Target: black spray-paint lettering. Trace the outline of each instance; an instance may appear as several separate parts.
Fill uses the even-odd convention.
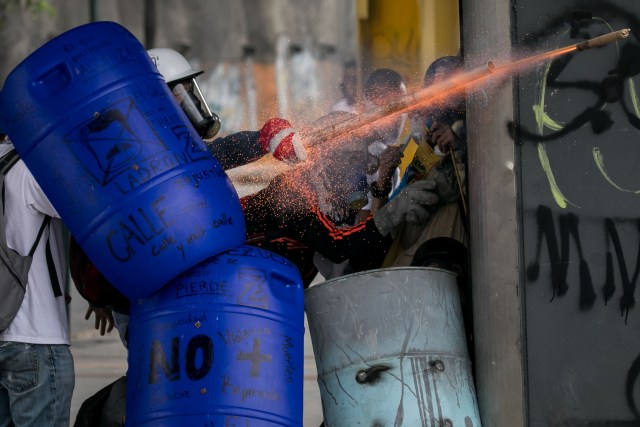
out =
[[[550,208],[545,206],[539,206],[536,213],[538,228],[537,248],[534,260],[529,265],[527,269],[527,280],[531,282],[538,280],[543,237],[546,242],[551,268],[551,281],[553,292],[552,301],[556,296],[562,297],[570,290],[567,281],[568,269],[571,264],[570,249],[570,236],[577,248],[579,259],[580,287],[580,310],[587,310],[592,308],[597,298],[588,264],[584,257],[579,230],[579,224],[578,217],[574,214],[564,214],[558,216],[560,239],[558,244],[553,214]],[[631,276],[628,270],[627,263],[615,222],[607,217],[604,221],[604,228],[607,238],[607,242],[611,242],[615,252],[623,293],[620,299],[620,309],[626,325],[628,318],[629,310],[635,306],[635,292],[637,280],[640,275],[640,239],[636,259],[636,264]],[[613,254],[609,249],[606,254],[606,270],[602,289],[605,306],[614,295],[616,288],[614,280],[614,259]],[[638,236],[640,238],[640,220],[636,220]]]
[[[118,261],[125,262],[137,253],[134,246],[144,247],[162,233],[174,223],[166,218],[167,211],[162,205],[167,196],[161,196],[151,203],[151,209],[138,208],[124,219],[117,222],[117,226],[108,233],[107,238],[107,246],[111,255]]]
[[[152,341],[150,352],[151,352],[148,381],[149,384],[157,383],[160,379],[160,374],[169,381],[175,381],[180,380],[181,376],[180,365],[180,337],[174,337],[171,339],[170,352],[170,358],[167,360],[167,355],[160,341],[156,340]],[[187,344],[185,355],[185,371],[188,378],[194,381],[202,379],[210,372],[213,365],[214,355],[213,341],[209,336],[200,334],[191,338]]]

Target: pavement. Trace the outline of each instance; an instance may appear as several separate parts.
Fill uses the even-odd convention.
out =
[[[127,369],[127,353],[115,329],[110,333],[102,336],[94,329],[93,316],[90,321],[84,319],[88,304],[75,290],[75,286],[71,286],[72,301],[70,305],[71,349],[74,357],[76,380],[71,409],[71,420],[72,426],[75,421],[78,410],[84,401],[102,388],[124,375]],[[303,427],[319,427],[322,421],[322,413],[319,388],[317,382],[317,372],[307,323],[305,318],[304,354],[304,366]]]

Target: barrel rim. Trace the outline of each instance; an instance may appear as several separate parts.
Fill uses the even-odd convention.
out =
[[[0,91],[4,88],[4,84],[9,81],[9,77],[16,71],[33,61],[44,52],[53,45],[67,39],[72,35],[80,34],[83,32],[92,32],[98,30],[100,27],[117,29],[118,31],[123,30],[135,38],[135,37],[130,30],[118,22],[110,20],[101,20],[99,21],[85,23],[69,29],[46,41],[24,57],[8,74],[4,81]]]
[[[363,271],[349,274],[330,279],[320,283],[311,286],[304,291],[306,296],[316,289],[330,285],[332,285],[337,282],[341,282],[354,277],[382,272],[403,271],[424,271],[424,270],[444,273],[456,277],[456,273],[446,269],[435,267],[407,266],[400,267],[395,267],[381,268]]]

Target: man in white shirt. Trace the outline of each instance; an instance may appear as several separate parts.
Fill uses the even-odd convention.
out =
[[[51,218],[36,246],[28,278],[24,300],[15,318],[6,330],[0,334],[0,427],[11,426],[20,427],[69,426],[71,399],[75,382],[73,359],[69,348],[70,342],[64,290],[60,286],[63,282],[62,274],[67,268],[64,247],[63,225],[56,211],[21,159],[6,174],[4,182],[5,212],[5,229],[8,247],[23,255],[27,255],[37,239],[38,233],[47,216]],[[0,144],[0,158],[15,148],[10,141],[0,135],[3,140]]]
[[[344,64],[343,76],[340,85],[340,89],[342,96],[331,108],[331,112],[341,111],[353,114],[357,114],[358,109],[357,102],[357,70],[355,61],[349,61]]]
[[[369,145],[368,150],[369,154],[380,159],[379,165],[375,172],[366,175],[367,185],[371,190],[368,194],[368,201],[359,214],[357,220],[360,220],[370,214],[374,214],[381,205],[386,202],[388,197],[400,182],[398,165],[402,156],[401,138],[408,120],[407,114],[401,114],[391,120],[386,120],[384,124],[375,129],[380,138]],[[375,70],[368,76],[364,87],[365,105],[366,109],[373,109],[387,104],[407,94],[407,89],[403,78],[397,71],[387,68],[380,68]]]

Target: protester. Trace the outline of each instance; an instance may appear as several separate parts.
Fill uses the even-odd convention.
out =
[[[277,177],[264,189],[253,195],[241,199],[247,230],[247,242],[283,255],[296,264],[302,274],[305,286],[309,286],[317,271],[313,261],[313,253],[317,252],[334,263],[339,263],[348,258],[354,271],[361,271],[380,264],[395,232],[401,224],[408,222],[416,225],[426,223],[430,214],[428,209],[438,203],[438,196],[433,192],[436,183],[428,179],[407,187],[397,198],[360,223],[350,227],[338,228],[318,207],[316,197],[310,184],[304,180],[304,167],[310,166],[302,166]]]
[[[401,157],[401,148],[396,146],[398,120],[393,120],[389,123],[375,125],[368,130],[368,140],[364,146],[356,146],[354,150],[334,150],[317,163],[323,164],[330,160],[335,164],[341,164],[340,173],[325,174],[326,178],[317,181],[333,183],[342,180],[344,185],[352,185],[352,190],[344,201],[334,197],[339,204],[333,209],[349,213],[339,218],[323,210],[324,213],[331,217],[338,226],[347,225],[351,226],[364,220],[382,204],[379,199],[373,196],[370,187],[377,189],[377,182],[380,181],[380,187],[387,187],[387,183],[391,183],[392,177]],[[406,87],[401,75],[394,70],[383,68],[371,73],[365,82],[364,93],[364,111],[386,104],[399,96],[406,94]],[[348,260],[338,263],[334,263],[319,253],[314,253],[314,263],[323,277],[328,280],[354,271]],[[390,184],[384,194],[385,202],[391,188]],[[319,200],[322,207],[321,192],[316,192]],[[325,168],[336,170],[336,166]],[[377,192],[376,197],[382,197]]]
[[[217,115],[211,112],[197,83],[196,78],[205,71],[193,69],[185,57],[175,50],[167,48],[157,48],[148,50],[149,55],[168,85],[190,122],[207,145],[208,148],[224,169],[230,169],[256,160],[265,154],[258,140],[259,131],[244,131],[213,139],[217,134],[220,128],[220,121]]]
[[[342,80],[340,84],[340,89],[342,97],[332,106],[331,110],[332,112],[341,111],[353,114],[357,114],[358,110],[357,94],[358,92],[358,80],[356,62],[351,60],[344,63]]]
[[[435,237],[446,237],[454,239],[466,246],[467,240],[465,203],[466,149],[465,110],[464,95],[456,95],[443,100],[424,112],[423,121],[425,128],[425,138],[419,142],[418,148],[412,161],[401,181],[400,188],[422,179],[434,179],[438,184],[438,193],[442,205],[434,212],[426,226],[407,225],[400,231],[385,260],[384,266],[404,266],[410,264],[419,245]],[[429,86],[463,69],[463,62],[461,57],[443,57],[433,62],[425,73],[424,86]]]
[[[399,177],[397,167],[401,160],[404,138],[410,135],[410,124],[406,114],[400,114],[384,120],[383,124],[376,124],[374,130],[381,138],[368,146],[368,154],[378,159],[378,164],[366,176],[367,183],[369,190],[367,203],[362,209],[358,220],[374,212],[386,202],[395,184],[399,183]],[[381,68],[373,71],[366,79],[364,87],[365,109],[369,109],[384,106],[407,93],[406,85],[401,75],[394,70],[387,68]]]
[[[247,230],[247,242],[283,255],[296,264],[307,287],[318,272],[313,263],[313,253],[317,251],[336,263],[350,258],[358,271],[375,259],[377,264],[381,262],[394,233],[403,222],[421,224],[427,221],[430,206],[437,204],[439,198],[429,190],[435,189],[435,182],[423,181],[410,186],[391,203],[375,215],[354,226],[340,229],[329,216],[321,211],[316,189],[307,178],[323,156],[323,150],[317,149],[308,159],[306,149],[302,147],[297,135],[289,122],[283,119],[272,119],[265,124],[261,130],[251,134],[242,141],[252,147],[259,146],[261,155],[269,151],[277,158],[287,161],[305,160],[273,180],[264,190],[241,199]],[[118,304],[113,294],[108,298],[90,300],[94,287],[101,289],[112,287],[101,275],[96,276],[88,259],[73,263],[72,274],[82,288],[81,293],[94,304],[90,309],[97,313],[96,309],[108,308],[127,319],[126,304]],[[98,412],[108,406],[112,408],[109,416],[118,422],[124,413],[122,395],[113,391],[98,393],[92,398],[101,399],[101,404],[85,405],[86,409]],[[243,162],[249,162],[254,156],[241,156],[222,162],[223,168]],[[362,153],[366,148],[361,139],[338,145],[343,150],[356,145]],[[344,195],[350,187],[340,185],[330,189],[333,197]],[[84,254],[73,240],[71,254],[78,260]],[[220,149],[220,138],[209,143],[213,150]],[[84,420],[91,420],[91,414],[80,412]],[[221,149],[219,154],[223,159],[227,151]],[[335,184],[344,184],[341,179],[337,179]],[[111,386],[123,384],[120,380]],[[122,335],[126,337],[126,332],[119,329]],[[104,323],[96,321],[96,327]],[[187,73],[188,78],[192,78],[193,74]],[[228,136],[223,144],[230,141]]]
[[[68,426],[70,419],[71,399],[75,383],[73,359],[70,350],[69,328],[64,290],[60,287],[67,264],[64,249],[63,225],[58,214],[22,160],[18,160],[5,176],[3,196],[5,201],[5,232],[8,246],[22,255],[27,255],[36,241],[23,302],[9,327],[0,334],[0,425],[21,426]],[[0,157],[14,150],[13,144],[3,134],[0,146]]]

